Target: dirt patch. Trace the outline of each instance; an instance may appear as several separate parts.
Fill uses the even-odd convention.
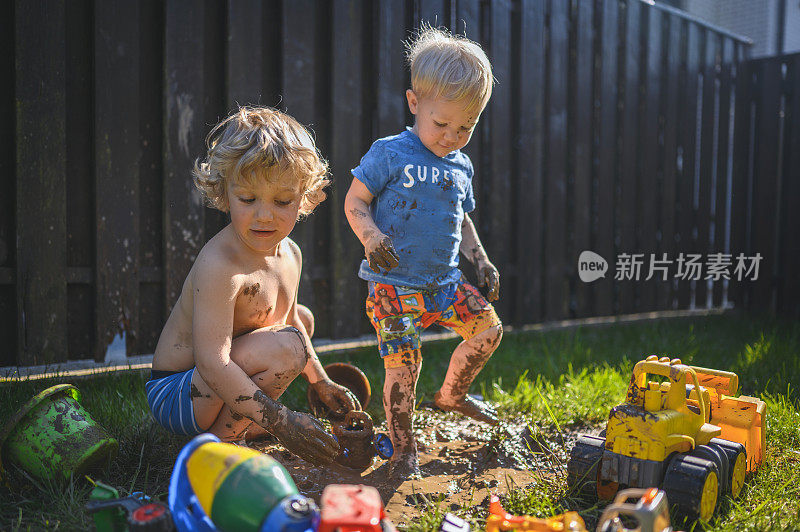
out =
[[[248,445],[269,454],[284,466],[294,479],[301,493],[319,501],[323,488],[331,483],[364,484],[376,487],[380,493],[388,516],[397,525],[409,525],[429,504],[435,504],[448,511],[465,506],[486,505],[490,494],[502,495],[513,489],[528,487],[538,479],[563,470],[578,432],[558,432],[529,425],[526,419],[505,420],[495,427],[454,414],[429,411],[417,411],[414,422],[423,479],[400,482],[388,477],[388,463],[378,457],[370,468],[360,474],[338,467],[318,468],[284,450],[279,444],[255,440]],[[386,432],[385,424],[375,428],[379,432]]]

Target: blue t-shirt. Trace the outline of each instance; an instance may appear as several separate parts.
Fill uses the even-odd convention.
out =
[[[473,210],[475,206],[472,186],[473,166],[468,156],[457,150],[439,158],[425,147],[417,135],[408,130],[396,135],[376,140],[352,173],[375,197],[369,209],[378,228],[391,238],[400,260],[399,265],[390,271],[377,274],[370,269],[366,259],[361,264],[358,276],[365,280],[415,288],[436,288],[459,280],[461,274],[458,269],[461,238],[461,225],[465,214]]]

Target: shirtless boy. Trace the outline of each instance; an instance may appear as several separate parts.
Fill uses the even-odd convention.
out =
[[[313,416],[290,410],[276,400],[299,374],[304,376],[330,409],[341,413],[361,407],[351,392],[331,381],[320,364],[310,342],[314,321],[310,310],[296,302],[302,262],[300,249],[288,236],[299,217],[309,214],[325,197],[327,167],[307,130],[290,116],[271,108],[242,108],[213,128],[207,139],[208,151],[204,162],[194,164],[194,182],[210,205],[230,214],[231,222],[203,247],[193,265],[159,339],[153,360],[151,380],[146,384],[147,398],[156,421],[172,432],[191,435],[208,431],[227,441],[237,441],[246,433],[270,432],[290,451],[315,464],[329,463],[338,453],[338,443]]]

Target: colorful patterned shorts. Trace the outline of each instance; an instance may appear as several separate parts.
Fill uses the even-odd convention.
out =
[[[491,304],[462,276],[460,281],[432,291],[415,289],[378,283],[369,282],[369,295],[366,301],[366,313],[377,333],[379,351],[387,369],[417,364],[421,361],[420,344],[420,333],[432,324],[441,325],[459,334],[466,341],[487,329],[501,323]]]

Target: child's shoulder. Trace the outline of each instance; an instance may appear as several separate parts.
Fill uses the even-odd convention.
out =
[[[409,131],[405,130],[400,133],[380,138],[374,141],[369,151],[394,150],[398,150],[405,149],[414,144],[413,134]]]
[[[192,268],[192,274],[195,278],[199,277],[204,279],[213,278],[221,279],[234,277],[241,268],[239,264],[238,255],[236,248],[227,233],[229,228],[225,228],[207,242],[199,252]]]
[[[293,261],[300,263],[302,262],[302,253],[301,249],[297,243],[287,236],[284,239],[281,244],[281,246],[285,246],[285,248],[289,253],[288,258]]]

